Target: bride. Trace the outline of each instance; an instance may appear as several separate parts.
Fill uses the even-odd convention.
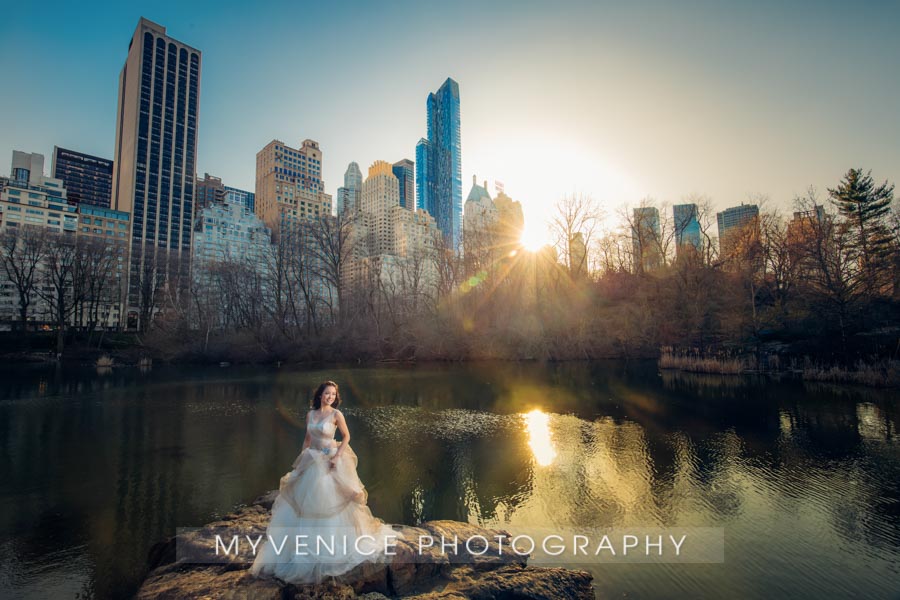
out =
[[[344,416],[337,408],[341,404],[337,383],[326,381],[320,385],[314,395],[313,407],[306,416],[306,434],[302,450],[293,464],[293,470],[281,478],[279,493],[274,503],[267,534],[249,571],[256,576],[273,576],[290,583],[318,583],[325,578],[343,575],[362,563],[384,561],[399,535],[372,514],[366,504],[367,493],[356,472],[358,459],[349,445],[350,436]],[[341,434],[340,444],[333,438],[337,429]]]

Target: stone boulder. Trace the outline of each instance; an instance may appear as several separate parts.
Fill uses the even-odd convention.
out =
[[[590,574],[583,571],[528,566],[525,557],[510,553],[498,553],[496,535],[508,542],[509,534],[504,531],[486,529],[470,524],[452,521],[425,522],[416,527],[403,526],[396,529],[402,536],[396,547],[396,554],[389,564],[364,563],[337,581],[327,581],[317,585],[299,585],[286,583],[276,579],[260,579],[247,572],[252,561],[246,544],[239,555],[224,562],[220,559],[214,564],[208,544],[201,543],[212,531],[223,536],[256,536],[265,532],[276,492],[269,492],[250,505],[192,532],[184,533],[153,546],[149,558],[149,573],[137,594],[138,599],[176,599],[203,598],[227,600],[258,599],[380,600],[385,598],[446,599],[474,599],[547,600],[559,598],[577,600],[594,598]],[[438,546],[418,551],[419,536],[431,536],[435,539],[457,540],[455,551],[441,552]],[[485,550],[482,538],[486,538],[489,547]]]

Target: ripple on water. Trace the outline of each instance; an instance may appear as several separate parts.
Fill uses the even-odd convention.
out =
[[[367,409],[348,408],[344,412],[365,422],[375,439],[386,441],[399,441],[419,437],[425,437],[455,442],[495,435],[499,432],[521,428],[521,418],[519,414],[502,415],[465,409],[450,409],[438,411],[429,411],[421,408],[396,406]]]

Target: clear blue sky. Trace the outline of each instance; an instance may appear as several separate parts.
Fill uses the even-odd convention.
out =
[[[622,204],[648,196],[673,203],[690,193],[707,193],[719,209],[739,203],[755,193],[769,194],[774,205],[789,208],[791,198],[809,186],[832,187],[850,166],[871,169],[877,180],[900,181],[900,3],[768,2],[676,2],[603,4],[596,2],[385,2],[381,3],[323,2],[158,2],[149,3],[73,2],[21,3],[0,21],[0,67],[5,77],[0,103],[0,172],[6,174],[13,149],[44,153],[48,161],[55,145],[112,158],[118,77],[133,30],[142,15],[165,26],[170,35],[203,51],[198,170],[222,177],[228,185],[253,190],[256,152],[274,137],[294,146],[307,137],[321,142],[326,190],[334,194],[351,159],[359,162],[364,174],[374,160],[414,159],[415,144],[425,133],[425,97],[450,75],[460,83],[462,113],[463,177],[466,191],[473,178],[504,181],[509,195],[523,202],[529,222],[542,220],[557,197],[574,190],[594,195],[611,214]]]

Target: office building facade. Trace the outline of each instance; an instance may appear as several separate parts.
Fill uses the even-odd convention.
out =
[[[104,208],[110,208],[112,195],[112,179],[114,163],[110,160],[62,148],[56,146],[53,153],[51,170],[53,178],[62,180],[67,192],[68,202],[74,204],[82,204]]]
[[[195,195],[195,173],[199,118],[199,102],[201,71],[201,52],[167,35],[166,28],[141,17],[131,40],[125,64],[120,74],[113,179],[113,210],[131,213],[131,265],[129,303],[145,307],[148,300],[144,278],[161,276],[168,285],[182,285],[188,278]],[[150,318],[145,309],[142,318]]]
[[[698,208],[696,203],[673,205],[673,215],[675,232],[676,250],[676,256],[681,256],[688,245],[699,251],[702,247],[701,242],[701,231],[698,216]]]
[[[414,182],[415,164],[412,160],[404,159],[393,164],[392,171],[395,176],[398,180],[399,188],[400,206],[411,211],[415,211],[416,207],[415,200],[415,191]]]
[[[225,192],[225,201],[230,203],[243,205],[251,211],[255,213],[255,193],[227,186],[224,186]]]
[[[729,208],[724,211],[717,213],[717,223],[719,236],[720,254],[723,258],[728,258],[734,251],[739,240],[745,235],[758,237],[759,225],[759,209],[758,205],[743,204],[739,206]]]

